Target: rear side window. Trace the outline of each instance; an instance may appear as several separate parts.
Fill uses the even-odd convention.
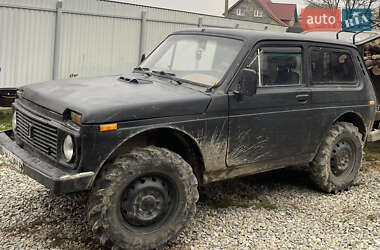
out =
[[[336,51],[328,49],[313,49],[311,55],[311,60],[312,80],[313,84],[320,84],[343,85],[355,85],[357,82],[356,73],[354,65],[351,56],[348,52],[340,51]]]

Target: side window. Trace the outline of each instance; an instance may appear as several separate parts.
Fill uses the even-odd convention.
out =
[[[332,81],[331,60],[330,53],[321,51],[319,50],[313,50],[311,54],[311,58],[312,78],[312,82],[315,83],[328,83]]]
[[[303,81],[302,58],[302,49],[298,47],[286,47],[282,48],[276,47],[265,47],[259,49],[256,54],[253,60],[247,67],[254,69],[258,73],[259,77],[259,86],[263,87],[276,86],[301,85]]]
[[[356,78],[356,73],[354,65],[351,57],[348,52],[340,51],[335,51],[328,49],[313,49],[311,55],[311,59],[312,81],[313,84],[331,84],[335,85],[339,84],[344,85],[354,85],[357,83]]]

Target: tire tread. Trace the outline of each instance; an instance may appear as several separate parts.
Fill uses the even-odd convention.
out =
[[[196,203],[199,199],[198,188],[197,190],[198,183],[190,165],[185,162],[179,155],[164,148],[160,148],[153,146],[142,148],[138,148],[128,153],[119,156],[113,163],[109,163],[105,165],[98,178],[95,182],[93,190],[90,194],[88,208],[88,219],[93,232],[98,236],[101,245],[110,248],[146,249],[155,248],[164,244],[169,240],[173,239],[183,228],[191,217],[195,215],[196,211]],[[171,166],[175,166],[179,177],[183,182],[187,183],[186,193],[185,216],[170,229],[170,233],[164,235],[160,235],[154,242],[147,244],[139,239],[131,239],[127,246],[117,246],[111,239],[109,230],[110,226],[106,217],[111,205],[111,198],[117,188],[116,184],[122,176],[129,175],[133,176],[139,169],[140,164],[149,160],[153,167],[159,167],[166,163]]]
[[[360,159],[360,166],[356,170],[354,178],[350,180],[343,185],[338,185],[331,181],[330,174],[330,151],[336,138],[345,131],[349,133],[353,136],[357,138],[361,143],[361,152],[363,152],[363,147],[362,134],[360,133],[358,128],[351,123],[343,122],[338,122],[331,128],[321,144],[319,151],[314,159],[311,164],[311,177],[316,186],[320,189],[328,193],[332,193],[336,194],[343,191],[348,189],[353,183],[358,176],[362,160],[363,153],[361,154]]]

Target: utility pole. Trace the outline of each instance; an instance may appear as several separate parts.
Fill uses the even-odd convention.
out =
[[[225,9],[224,16],[227,17],[228,13],[229,5],[229,1],[227,0],[225,0]]]

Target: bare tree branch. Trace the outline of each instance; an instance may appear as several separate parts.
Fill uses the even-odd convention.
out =
[[[367,8],[371,9],[375,7],[374,4],[379,1],[377,0],[306,0],[305,2],[310,6],[314,8],[345,8],[349,9],[362,8]]]

